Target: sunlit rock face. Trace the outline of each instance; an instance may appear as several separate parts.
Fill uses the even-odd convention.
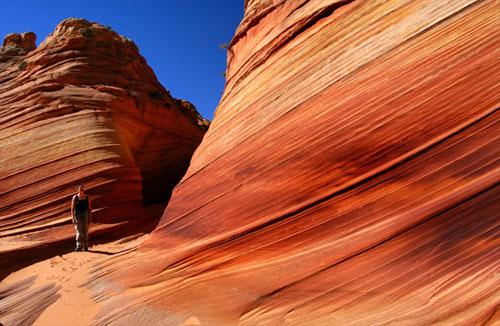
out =
[[[166,202],[173,187],[185,172],[192,154],[204,135],[207,123],[188,102],[174,99],[160,84],[133,42],[102,26],[82,19],[67,19],[59,24],[53,33],[36,48],[34,33],[8,34],[0,51],[0,254],[54,243],[74,236],[69,210],[71,197],[76,191],[78,184],[83,183],[93,198],[96,226],[92,229],[97,231],[117,223],[129,222],[149,216],[143,207]]]
[[[498,322],[499,287],[499,229],[500,195],[499,136],[498,1],[255,1],[246,1],[245,16],[228,50],[227,85],[214,119],[180,184],[176,188],[158,227],[136,251],[113,260],[95,272],[92,284],[99,298],[107,299],[96,321],[97,325],[135,323],[170,325],[194,322],[204,325],[386,325],[418,325],[435,324],[469,325]]]

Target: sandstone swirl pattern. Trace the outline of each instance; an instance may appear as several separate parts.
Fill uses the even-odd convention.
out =
[[[207,123],[188,102],[173,99],[160,84],[133,42],[100,25],[79,19],[68,19],[59,24],[54,32],[35,50],[35,35],[31,33],[7,35],[0,51],[0,250],[3,255],[62,241],[74,237],[69,214],[69,203],[78,183],[84,183],[94,199],[96,222],[100,224],[93,229],[98,231],[120,223],[130,222],[148,216],[143,207],[166,202],[171,190],[184,174],[193,152],[202,139]],[[0,255],[2,263],[7,264],[7,259]]]
[[[157,229],[135,252],[115,259],[95,272],[93,283],[99,297],[108,299],[96,322],[101,324],[178,324],[188,321],[209,325],[366,325],[485,324],[498,322],[500,252],[499,247],[500,178],[499,161],[499,54],[498,0],[418,1],[364,1],[248,0],[244,18],[230,46],[226,88],[213,121],[184,178],[177,187]]]

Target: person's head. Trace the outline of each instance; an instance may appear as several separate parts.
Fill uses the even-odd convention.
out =
[[[78,187],[78,194],[80,195],[84,195],[85,191],[84,193],[85,190],[83,184],[80,184]]]

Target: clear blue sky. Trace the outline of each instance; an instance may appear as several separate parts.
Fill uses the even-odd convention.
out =
[[[185,99],[193,103],[204,117],[211,120],[216,106],[221,96],[225,81],[223,75],[226,64],[226,51],[219,48],[220,44],[230,41],[242,17],[244,0],[75,0],[28,0],[22,1],[0,0],[0,38],[9,33],[31,31],[37,33],[37,45],[50,33],[61,20],[70,17],[82,18],[110,26],[119,33],[133,39],[165,88],[170,90],[174,97]]]

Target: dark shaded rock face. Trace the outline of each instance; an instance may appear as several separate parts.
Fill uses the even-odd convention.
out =
[[[207,123],[192,106],[188,108],[169,94],[160,84],[133,42],[98,24],[81,19],[67,19],[59,24],[53,33],[36,48],[34,33],[10,34],[5,38],[0,55],[0,255],[18,250],[59,243],[73,237],[73,229],[70,224],[69,201],[78,184],[83,183],[93,197],[96,225],[94,231],[102,231],[138,220],[150,218],[143,206],[153,204],[165,204],[172,189],[184,174],[194,151],[205,133]]]

